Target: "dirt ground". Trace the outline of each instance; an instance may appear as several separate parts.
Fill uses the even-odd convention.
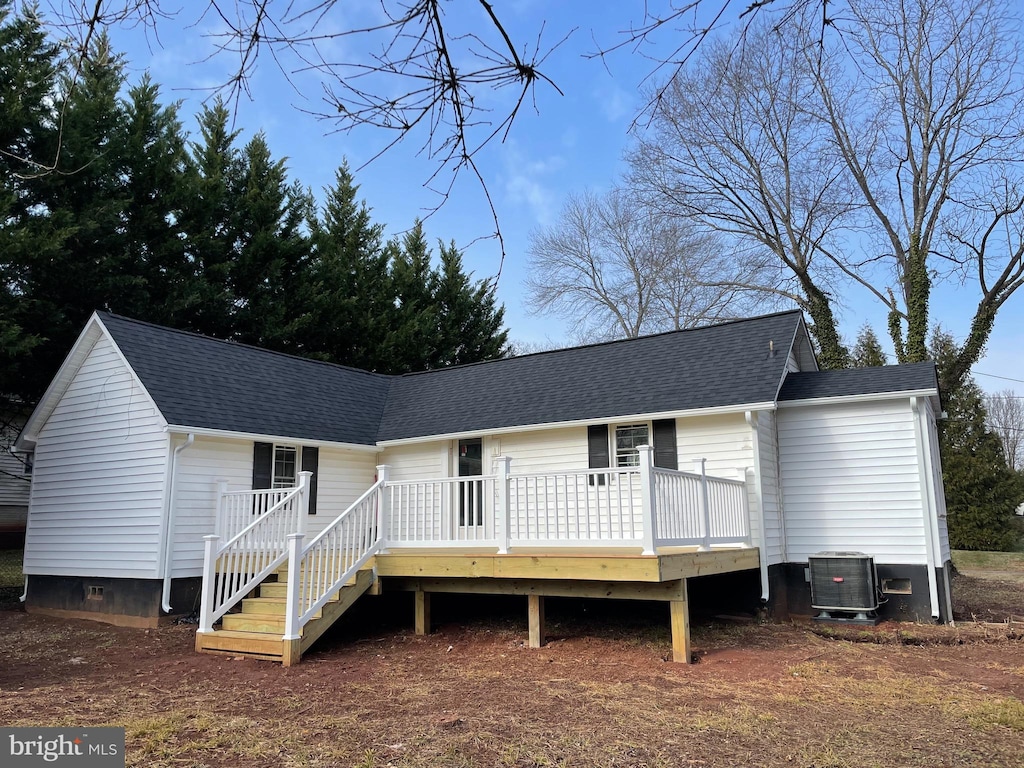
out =
[[[821,625],[706,622],[695,627],[692,638],[700,662],[690,666],[670,663],[667,607],[657,604],[549,600],[549,645],[536,651],[525,648],[525,600],[434,599],[435,633],[422,638],[411,634],[412,605],[409,594],[369,598],[295,667],[193,653],[194,625],[181,625],[146,631],[29,615],[17,609],[0,611],[0,721],[5,725],[124,725],[128,735],[127,762],[133,766],[357,766],[368,768],[424,766],[802,766],[806,768],[888,766],[1024,766],[1024,623],[960,623],[954,628],[888,623],[875,630],[822,630]],[[1024,614],[1024,589],[1010,582],[1000,593],[1007,606],[982,606],[985,588],[964,576],[957,584],[961,611]]]

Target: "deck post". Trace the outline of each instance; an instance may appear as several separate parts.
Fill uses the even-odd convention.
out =
[[[292,533],[287,535],[288,562],[287,560],[288,576],[286,593],[285,626],[283,639],[287,646],[288,641],[300,640],[299,611],[300,587],[301,575],[300,570],[304,533]]]
[[[307,528],[309,509],[309,493],[311,485],[311,478],[313,473],[309,471],[302,471],[298,473],[299,496],[298,497],[298,510],[299,518],[297,521],[297,532],[301,533],[305,533]]]
[[[507,554],[509,551],[511,535],[510,524],[511,515],[510,510],[511,505],[510,482],[510,469],[511,457],[505,456],[500,456],[495,458],[497,470],[497,522],[500,526],[500,532],[498,536],[498,554]]]
[[[654,475],[652,471],[654,456],[652,447],[648,445],[640,445],[638,451],[641,491],[642,537],[643,555],[652,555],[656,554],[655,545],[657,536],[656,525],[656,518],[657,514],[655,496]]]
[[[415,635],[425,635],[430,634],[431,629],[430,612],[430,593],[420,590],[416,590],[414,594],[415,596]]]
[[[391,490],[389,485],[391,465],[385,464],[376,466],[377,479],[380,484],[377,520],[377,539],[380,543],[382,552],[386,549],[389,534],[388,527],[388,511],[390,507],[390,500]]]
[[[528,599],[528,646],[531,648],[539,648],[546,644],[545,624],[544,597],[537,594],[529,594]]]
[[[692,664],[688,607],[687,579],[681,579],[679,599],[670,601],[671,632],[673,655],[673,662]]]
[[[219,547],[220,536],[214,534],[204,536],[204,555],[203,576],[201,590],[199,633],[208,633],[213,631],[213,609],[216,573],[216,551]]]
[[[701,551],[707,551],[711,549],[710,544],[710,539],[711,535],[710,528],[710,518],[709,499],[706,468],[706,458],[694,459],[695,472],[701,475],[701,504],[703,531],[702,542],[698,549]]]

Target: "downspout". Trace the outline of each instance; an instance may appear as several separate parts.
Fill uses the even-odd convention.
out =
[[[175,448],[172,453],[169,471],[170,475],[165,523],[166,527],[162,557],[164,575],[162,593],[162,610],[168,614],[172,609],[169,602],[172,580],[172,567],[174,526],[176,509],[175,499],[176,489],[176,477],[177,461],[180,454],[194,443],[195,433],[189,433],[183,443]]]
[[[925,455],[925,444],[921,421],[922,414],[919,397],[910,397],[913,416],[919,473],[919,479],[922,485],[921,492],[923,503],[922,516],[925,538],[931,613],[932,618],[937,620],[940,616],[937,580],[935,570],[935,550],[936,538],[933,534],[931,523],[935,513],[929,486],[932,480],[927,470]]]
[[[760,537],[759,550],[760,576],[762,588],[761,601],[767,603],[770,597],[768,566],[767,540],[763,498],[761,463],[759,440],[759,421],[757,413],[748,410],[744,413],[746,421],[751,430],[754,471],[754,482],[755,500],[759,522],[759,533]]]

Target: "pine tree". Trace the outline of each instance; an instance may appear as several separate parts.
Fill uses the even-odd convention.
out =
[[[10,0],[1,0],[0,5],[0,411],[7,411],[34,397],[29,356],[42,340],[39,334],[28,329],[25,264],[27,259],[50,248],[53,239],[43,227],[28,227],[29,220],[38,215],[30,198],[26,180],[41,170],[48,161],[43,149],[47,126],[54,122],[54,103],[50,96],[54,90],[59,64],[57,46],[48,41],[37,15],[23,8],[15,14]]]
[[[440,270],[436,280],[434,301],[437,311],[437,325],[436,344],[433,355],[429,360],[429,367],[436,368],[498,358],[507,354],[508,331],[502,328],[504,308],[497,308],[494,288],[485,281],[471,282],[470,276],[463,272],[462,257],[454,242],[446,247],[442,245]]]
[[[289,184],[284,159],[274,161],[263,134],[257,134],[242,151],[243,168],[236,200],[235,251],[229,273],[229,283],[233,295],[232,334],[237,340],[275,350],[294,351],[297,344],[296,337],[305,308],[297,305],[298,297],[288,290],[302,281],[309,264],[309,244],[303,230],[311,203],[306,192]]]
[[[1004,550],[1013,548],[1017,537],[1013,527],[1014,511],[1024,493],[1021,477],[1007,466],[998,437],[987,429],[981,390],[971,377],[967,377],[962,385],[954,391],[944,393],[944,407],[948,417],[938,422],[939,439],[948,518],[950,545],[956,549],[983,550]],[[938,329],[933,333],[930,352],[940,369],[954,361],[957,350],[955,342],[950,334]]]
[[[851,367],[866,367],[883,366],[887,364],[887,359],[877,336],[869,325],[865,324],[860,330],[855,344],[851,352]]]
[[[310,317],[308,327],[302,334],[309,353],[329,360],[369,370],[387,369],[385,341],[395,310],[394,291],[389,270],[389,254],[383,243],[383,227],[372,222],[366,202],[357,202],[358,189],[347,163],[343,163],[336,172],[335,185],[328,189],[321,220],[315,223],[311,237],[314,253],[311,275]]]
[[[187,192],[182,211],[182,229],[185,234],[188,266],[193,279],[189,281],[190,291],[182,298],[183,308],[178,317],[182,327],[219,338],[232,338],[232,313],[234,305],[230,283],[230,273],[235,251],[237,201],[242,165],[239,151],[234,144],[239,132],[229,130],[230,113],[219,99],[202,109],[198,117],[200,141],[190,142],[190,158],[184,173]]]
[[[386,345],[387,373],[401,373],[426,370],[437,354],[438,309],[434,301],[437,277],[431,266],[431,253],[426,240],[421,221],[417,220],[400,242],[393,242],[390,246],[395,300],[394,318],[387,335]]]

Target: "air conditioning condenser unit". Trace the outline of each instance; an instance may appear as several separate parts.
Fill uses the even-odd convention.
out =
[[[873,558],[863,553],[830,551],[818,553],[808,557],[809,574],[812,608],[819,611],[817,620],[874,624],[878,623],[877,612],[879,605],[876,569]]]

